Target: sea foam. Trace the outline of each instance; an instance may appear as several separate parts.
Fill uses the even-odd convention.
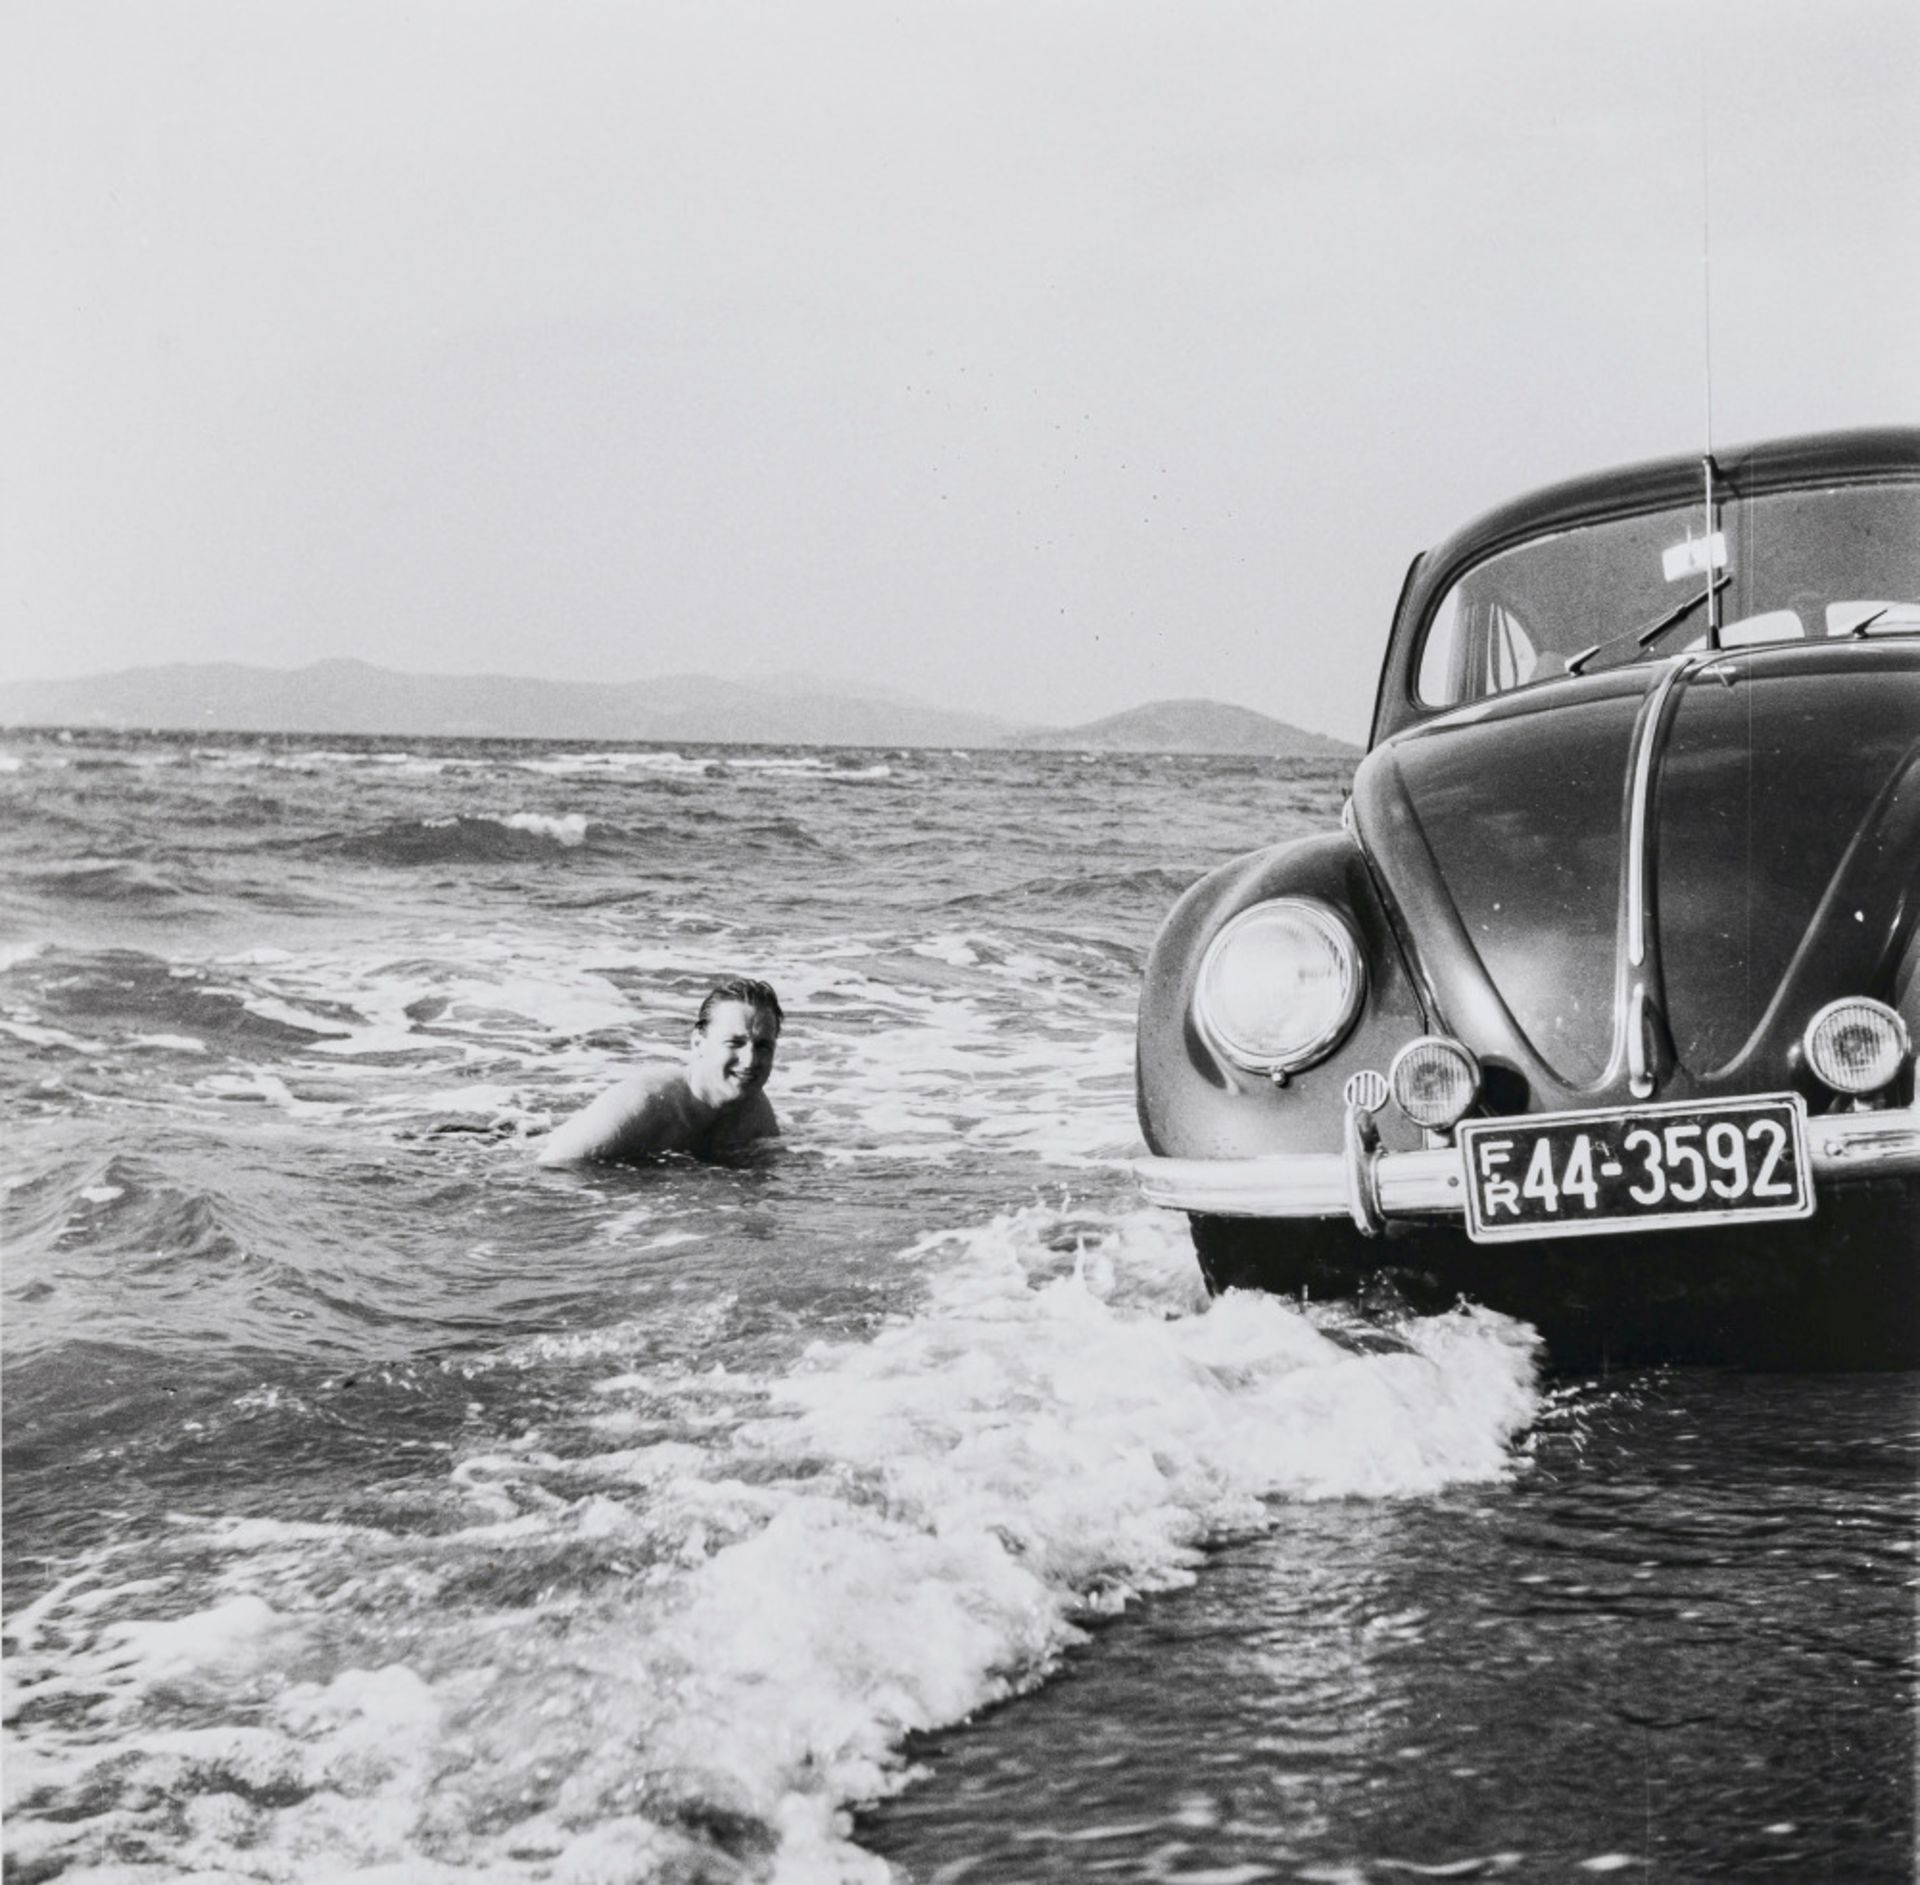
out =
[[[1176,1222],[1154,1213],[1084,1217],[1040,1208],[922,1240],[898,1260],[925,1280],[921,1305],[862,1338],[819,1342],[775,1373],[649,1365],[644,1328],[530,1341],[521,1366],[603,1363],[567,1417],[452,1462],[445,1523],[422,1534],[362,1525],[197,1520],[134,1564],[111,1551],[19,1620],[8,1831],[20,1864],[106,1867],[136,1849],[165,1869],[283,1880],[704,1878],[875,1879],[885,1870],[854,1843],[850,1808],[908,1783],[902,1740],[1046,1679],[1095,1618],[1192,1581],[1215,1543],[1282,1522],[1290,1499],[1396,1498],[1510,1475],[1539,1401],[1525,1332],[1479,1312],[1407,1321],[1384,1352],[1359,1352],[1293,1305],[1243,1294],[1206,1304]]]

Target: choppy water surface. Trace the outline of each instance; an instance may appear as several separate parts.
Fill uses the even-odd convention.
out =
[[[1636,1876],[1906,1879],[1913,1863],[1914,1380],[1668,1372],[1542,1384],[1525,1327],[1467,1310],[1379,1333],[1264,1298],[1203,1299],[1179,1221],[1132,1202],[1131,1013],[1142,955],[1168,902],[1208,862],[1333,818],[1341,773],[1257,762],[1032,756],[77,739],[12,735],[1,758],[0,1083],[6,1110],[7,1877],[11,1880],[1205,1880]],[[773,978],[791,1016],[772,1090],[787,1141],[741,1169],[539,1170],[534,1136],[638,1058],[675,1053],[705,982],[730,971]]]

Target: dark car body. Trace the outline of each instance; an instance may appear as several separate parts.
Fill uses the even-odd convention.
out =
[[[1413,563],[1395,617],[1366,754],[1339,831],[1250,853],[1196,883],[1171,912],[1146,969],[1137,1046],[1146,1195],[1188,1211],[1209,1283],[1345,1293],[1387,1278],[1424,1303],[1465,1295],[1534,1319],[1563,1351],[1877,1363],[1920,1360],[1920,1129],[1910,1040],[1920,1032],[1920,430],[1892,429],[1803,438],[1604,473],[1544,490],[1483,517]],[[1271,905],[1312,916],[1361,992],[1334,1039],[1285,1060],[1223,1045],[1215,994],[1196,991],[1229,926]],[[1585,1121],[1587,1163],[1633,1132],[1675,1171],[1633,1178],[1636,1197],[1671,1180],[1696,1203],[1649,1209],[1613,1190],[1524,1207],[1545,1221],[1497,1223],[1487,1178],[1509,1145],[1546,1199]],[[1479,1078],[1465,1121],[1424,1129],[1381,1095],[1402,1048],[1433,1036],[1468,1055]],[[1866,1094],[1839,1091],[1810,1058],[1810,1027],[1835,1005],[1906,1041],[1890,1076]],[[1758,1160],[1777,1130],[1795,1135],[1794,1197],[1770,1207]],[[1479,1121],[1535,1122],[1503,1138]]]

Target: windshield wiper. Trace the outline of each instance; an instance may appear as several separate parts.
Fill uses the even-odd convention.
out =
[[[1725,570],[1704,589],[1667,612],[1648,625],[1588,646],[1568,659],[1565,672],[1577,675],[1588,661],[1605,650],[1630,640],[1643,649],[1684,621],[1698,608],[1727,587],[1732,580],[1732,570]]]
[[[1852,626],[1847,632],[1847,638],[1864,638],[1875,624],[1891,612],[1894,604],[1888,604],[1874,611]]]

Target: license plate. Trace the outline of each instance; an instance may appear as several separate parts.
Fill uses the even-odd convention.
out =
[[[1483,1242],[1722,1222],[1806,1218],[1814,1208],[1803,1099],[1788,1093],[1698,1105],[1691,1102],[1464,1122],[1457,1133],[1467,1172],[1467,1228],[1471,1238]]]

